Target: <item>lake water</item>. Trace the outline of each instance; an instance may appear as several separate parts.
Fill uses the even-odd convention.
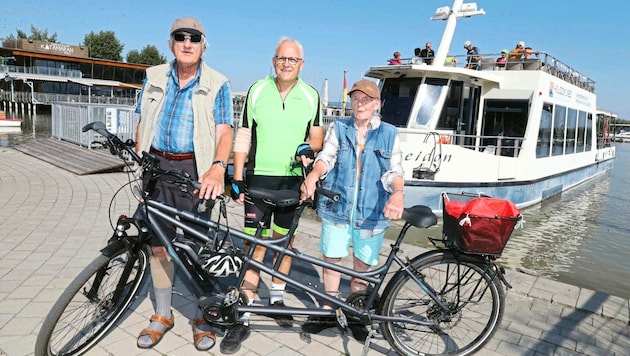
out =
[[[521,267],[532,270],[550,279],[630,299],[630,228],[625,221],[630,218],[630,144],[617,143],[617,157],[612,171],[551,199],[522,211],[526,222],[522,229],[515,230],[498,263],[513,269]],[[51,123],[50,113],[39,113],[34,117],[28,117],[23,120],[21,131],[5,132],[0,131],[0,147],[8,147],[40,137],[50,137]],[[427,247],[431,246],[425,235],[439,236],[441,225],[425,231],[421,230],[408,234],[406,241]],[[395,228],[388,231],[388,237],[394,237],[397,232]]]

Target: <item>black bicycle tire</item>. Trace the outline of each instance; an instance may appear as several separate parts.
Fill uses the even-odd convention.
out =
[[[74,279],[57,300],[45,319],[40,330],[36,341],[35,350],[35,356],[81,355],[97,344],[118,321],[135,298],[147,273],[148,261],[148,253],[145,249],[140,250],[138,258],[133,261],[134,265],[138,263],[135,275],[131,281],[131,288],[125,290],[125,294],[121,296],[121,300],[112,310],[108,311],[104,322],[97,324],[99,328],[77,347],[65,352],[51,350],[56,345],[51,345],[53,335],[59,333],[56,329],[62,317],[69,309],[70,304],[74,298],[82,294],[83,287],[90,284],[94,276],[103,268],[121,257],[126,257],[124,264],[129,264],[127,249],[123,248],[108,256],[101,254]],[[96,308],[95,303],[82,303],[86,306]],[[113,283],[118,284],[120,275],[118,275]],[[80,308],[72,308],[73,312]],[[102,319],[101,314],[98,319]]]
[[[393,349],[401,355],[470,355],[481,349],[492,337],[498,328],[503,316],[505,304],[505,295],[501,282],[496,274],[489,273],[485,265],[480,263],[478,256],[460,256],[456,259],[452,252],[446,250],[418,256],[410,262],[413,268],[423,274],[434,273],[434,275],[427,277],[433,279],[441,277],[436,274],[446,275],[446,263],[454,266],[459,263],[463,267],[478,275],[484,283],[488,285],[488,290],[482,298],[486,295],[490,296],[491,310],[486,314],[479,310],[468,311],[467,308],[480,307],[482,304],[467,303],[457,315],[459,322],[450,322],[454,325],[445,333],[442,328],[439,333],[427,327],[415,326],[427,338],[431,338],[431,342],[427,342],[431,347],[438,348],[441,341],[444,349],[429,350],[415,349],[421,348],[420,343],[410,346],[411,335],[406,332],[405,337],[406,342],[398,336],[395,329],[401,323],[384,322],[380,324],[385,338]],[[418,299],[417,307],[426,309],[426,313],[422,317],[430,320],[430,312],[438,310],[434,301],[424,293],[408,274],[401,270],[395,274],[385,288],[379,307],[379,313],[390,316],[394,315],[395,301],[408,281],[417,288],[412,297]],[[462,323],[461,335],[469,335],[465,330],[474,329],[473,324],[479,324],[479,315],[488,315],[487,321],[478,335],[464,345],[454,342],[459,346],[452,349],[448,348],[448,343],[443,343],[444,340],[451,340],[457,339],[460,325],[455,325]],[[431,285],[445,301],[449,303],[448,292],[442,293],[442,286]],[[474,319],[465,319],[464,313],[474,315]],[[437,269],[429,271],[428,268],[438,266],[441,270]],[[426,299],[418,298],[418,294],[424,295]],[[395,309],[402,315],[401,308]],[[474,283],[470,283],[472,289]],[[433,308],[429,307],[432,302]],[[450,326],[445,323],[441,325]]]

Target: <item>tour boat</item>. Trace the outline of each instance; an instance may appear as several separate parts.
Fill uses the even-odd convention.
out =
[[[437,212],[441,211],[441,192],[469,192],[507,199],[522,207],[530,206],[612,169],[615,156],[613,136],[608,130],[613,114],[598,110],[596,105],[595,82],[548,53],[541,51],[529,58],[510,61],[503,67],[496,67],[495,60],[500,54],[483,56],[478,70],[465,68],[466,55],[459,57],[457,66],[447,56],[455,28],[457,18],[485,14],[484,10],[477,10],[476,4],[463,4],[462,0],[455,0],[452,8],[440,7],[432,19],[446,21],[445,31],[432,65],[420,64],[386,65],[370,67],[364,76],[378,80],[382,99],[381,117],[399,128],[405,178],[405,205],[410,206],[420,204],[428,206]]]

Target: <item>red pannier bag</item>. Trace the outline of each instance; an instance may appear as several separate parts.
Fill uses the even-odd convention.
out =
[[[523,219],[520,210],[511,202],[507,200],[481,196],[474,194],[462,194],[442,193],[443,205],[443,233],[447,240],[453,243],[455,247],[464,252],[469,253],[500,256],[511,234],[516,226]]]

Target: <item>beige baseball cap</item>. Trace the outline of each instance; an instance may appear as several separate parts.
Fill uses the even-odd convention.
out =
[[[354,83],[351,89],[348,93],[349,96],[355,91],[360,91],[364,93],[368,96],[372,98],[379,99],[380,101],[380,92],[375,82],[367,79],[363,79],[358,81]]]
[[[184,17],[177,19],[173,22],[170,33],[171,35],[178,31],[182,31],[187,32],[192,34],[205,35],[205,31],[203,27],[200,22],[196,19],[192,17]]]

